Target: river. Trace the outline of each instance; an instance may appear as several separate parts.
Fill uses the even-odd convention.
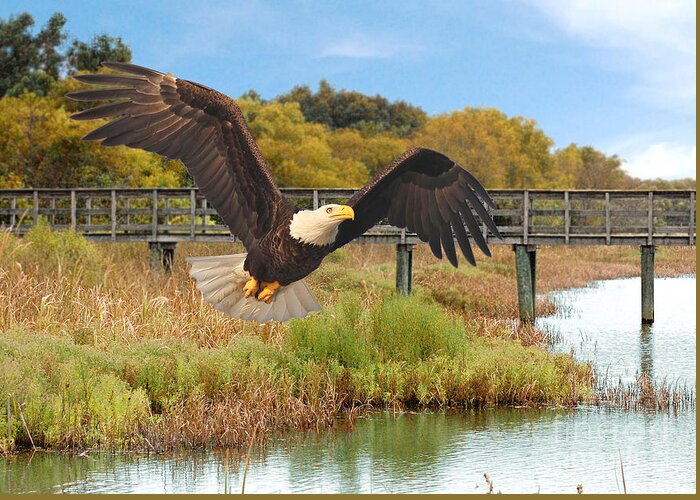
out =
[[[575,493],[580,484],[584,493],[623,492],[694,493],[696,488],[695,408],[668,413],[629,412],[591,407],[575,408],[510,408],[430,413],[377,414],[358,419],[351,431],[340,428],[324,433],[294,433],[252,453],[245,480],[245,493],[305,492],[326,493],[400,493],[423,492],[484,493],[491,489],[483,474],[487,474],[496,493]],[[593,362],[598,372],[613,380],[632,381],[640,370],[660,381],[694,388],[695,384],[695,276],[655,280],[656,320],[652,327],[640,327],[640,278],[602,281],[585,288],[553,292],[550,297],[560,305],[558,315],[539,319],[537,324],[558,338],[554,349],[574,353],[577,358]],[[153,457],[99,453],[83,457],[60,454],[23,455],[11,461],[0,459],[0,492],[123,492],[186,493],[241,492],[246,462],[217,451]]]

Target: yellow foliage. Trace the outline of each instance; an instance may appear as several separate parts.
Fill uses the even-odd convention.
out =
[[[286,103],[274,102],[265,104],[252,100],[245,99],[238,102],[265,159],[277,182],[282,186],[311,187],[359,187],[369,179],[368,171],[364,164],[357,159],[333,155],[334,151],[330,141],[332,134],[321,124],[306,123],[297,102]]]
[[[535,122],[520,117],[509,119],[504,113],[492,108],[474,108],[466,107],[462,110],[433,117],[414,136],[415,145],[427,147],[442,152],[471,172],[488,187],[508,188],[537,187],[551,187],[558,181],[549,150],[553,142],[543,132],[535,127]]]
[[[123,147],[112,148],[104,147],[94,142],[85,142],[80,139],[97,125],[93,122],[81,122],[70,120],[70,113],[61,107],[56,108],[53,100],[26,93],[19,97],[5,97],[0,100],[0,181],[3,187],[12,187],[20,183],[27,187],[118,186],[137,187],[174,186],[181,185],[182,167],[174,162],[166,162],[153,154]]]

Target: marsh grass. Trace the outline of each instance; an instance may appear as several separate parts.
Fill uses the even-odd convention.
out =
[[[146,244],[95,244],[71,232],[56,233],[40,225],[21,240],[7,231],[0,236],[0,443],[3,454],[34,445],[45,448],[163,451],[180,447],[239,447],[289,429],[321,429],[331,426],[340,414],[351,418],[368,409],[550,404],[570,405],[597,398],[591,367],[574,362],[572,356],[550,353],[541,346],[548,341],[545,333],[518,323],[511,250],[496,247],[493,260],[482,260],[476,270],[463,264],[456,272],[435,261],[421,246],[415,250],[416,288],[411,298],[394,297],[394,248],[388,245],[351,246],[332,255],[308,281],[326,309],[303,320],[257,325],[226,317],[203,302],[187,273],[185,256],[241,252],[242,248],[225,244],[179,244],[171,276],[149,270]],[[576,279],[601,279],[601,265],[590,266],[580,253],[540,253],[541,292],[560,285],[564,267],[575,277],[567,286],[579,285]],[[687,272],[692,260],[682,250],[656,255],[661,269]],[[592,253],[594,262],[630,262],[630,272],[634,255],[614,251]],[[559,272],[544,271],[548,265],[558,266]]]
[[[626,383],[619,379],[615,382],[609,381],[604,377],[596,378],[594,405],[627,410],[641,410],[655,412],[675,412],[686,409],[691,409],[695,407],[695,393],[694,388],[665,380],[655,381],[645,373],[639,373],[631,383]]]

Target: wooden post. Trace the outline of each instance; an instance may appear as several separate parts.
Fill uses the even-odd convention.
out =
[[[149,242],[149,248],[150,266],[155,271],[164,271],[169,274],[172,270],[172,266],[176,244],[175,242]]]
[[[654,259],[655,247],[652,245],[643,245],[641,248],[641,283],[642,305],[642,324],[650,324],[654,322]]]
[[[70,192],[70,225],[73,230],[77,230],[77,203],[76,192],[73,188]]]
[[[193,241],[195,240],[196,223],[196,192],[193,187],[190,191],[190,215],[191,219],[190,224],[190,240]]]
[[[16,221],[16,197],[13,196],[10,203],[10,225],[12,229],[15,229]],[[691,245],[692,243],[692,231],[691,233]]]
[[[529,191],[525,190],[523,194],[523,242],[526,246],[528,243],[529,221],[529,210],[530,202]]]
[[[51,196],[50,201],[50,215],[51,213],[50,220],[50,226],[54,229],[56,224],[55,219],[56,199],[56,198]]]
[[[513,247],[515,253],[518,295],[519,307],[519,315],[522,321],[531,322],[535,319],[536,250],[535,245],[524,245],[516,244]]]
[[[152,238],[156,239],[158,235],[158,191],[155,189],[153,189],[152,194]]]
[[[91,197],[87,197],[85,201],[85,207],[87,212],[86,217],[86,223],[89,227],[92,223],[92,219],[91,212],[92,208]]]
[[[611,240],[611,226],[610,203],[610,193],[606,191],[605,196],[605,215],[606,237],[606,244],[610,246]]]
[[[653,377],[653,326],[649,324],[642,324],[640,338],[640,373],[644,374],[651,380]]]
[[[117,216],[117,202],[116,191],[112,188],[110,196],[110,213],[111,235],[111,240],[116,241]]]
[[[412,255],[413,245],[404,243],[400,243],[396,245],[397,256],[396,261],[396,288],[398,293],[406,296],[410,294],[412,289]]]
[[[34,189],[33,194],[33,225],[38,225],[39,209],[39,200],[38,191]]]
[[[647,245],[652,245],[653,241],[653,235],[654,231],[653,224],[653,192],[650,191],[648,195],[648,228],[647,241]]]
[[[569,196],[569,191],[565,191],[564,195],[565,211],[564,215],[565,221],[564,220],[565,226],[565,242],[568,246],[570,238],[570,221],[571,223],[570,214],[570,205],[571,207]]]
[[[689,206],[690,204],[689,223],[689,244],[692,245],[694,244],[695,228],[695,193],[694,191],[690,193],[690,199]]]

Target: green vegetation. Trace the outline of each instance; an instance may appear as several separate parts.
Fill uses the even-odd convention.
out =
[[[172,278],[148,271],[144,245],[91,243],[72,232],[53,232],[41,224],[21,240],[6,231],[0,243],[0,360],[0,448],[7,453],[22,447],[140,449],[160,449],[183,446],[238,445],[286,428],[326,428],[338,414],[354,415],[358,408],[414,408],[511,404],[571,404],[592,397],[590,367],[574,363],[570,356],[550,354],[543,346],[520,340],[506,323],[467,321],[460,312],[438,305],[425,287],[409,298],[394,296],[390,280],[382,279],[387,263],[360,262],[352,253],[339,253],[324,266],[312,286],[328,307],[323,312],[285,324],[252,324],[228,318],[205,304],[187,276],[182,254],[178,256]],[[199,246],[195,251],[218,252],[222,249]]]
[[[353,90],[336,90],[324,79],[315,93],[306,86],[298,86],[271,100],[265,100],[253,89],[242,95],[238,101],[277,182],[283,186],[312,187],[359,187],[411,145],[430,147],[446,153],[475,174],[488,188],[695,188],[695,180],[663,181],[634,179],[623,171],[621,158],[607,156],[591,147],[573,144],[554,152],[553,142],[531,118],[509,117],[497,109],[471,107],[431,117],[418,107],[401,101],[392,103],[382,96],[367,96]],[[98,33],[88,43],[77,40],[68,43],[63,14],[55,13],[38,33],[32,34],[33,20],[28,13],[0,21],[0,188],[93,186],[124,187],[174,187],[192,184],[180,162],[168,162],[152,154],[123,147],[109,148],[79,140],[97,124],[69,121],[69,114],[92,104],[71,102],[62,96],[83,86],[66,76],[78,71],[99,71],[98,62],[106,59],[130,61],[131,49],[118,37]]]

